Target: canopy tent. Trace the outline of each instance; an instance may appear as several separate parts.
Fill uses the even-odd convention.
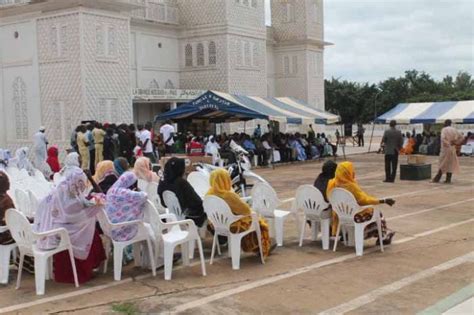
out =
[[[442,123],[446,120],[449,119],[456,123],[474,123],[474,100],[468,100],[470,101],[446,102],[422,103],[403,103],[399,104],[391,110],[377,118],[375,122],[386,123],[394,119],[398,123]]]
[[[199,97],[173,110],[155,117],[155,121],[162,120],[174,120],[205,119],[215,123],[238,121],[242,121],[254,119],[264,119],[289,123],[291,124],[314,123],[320,123],[325,124],[339,122],[339,116],[313,108],[301,101],[290,97],[268,98],[241,95],[237,95],[214,91],[208,91]]]

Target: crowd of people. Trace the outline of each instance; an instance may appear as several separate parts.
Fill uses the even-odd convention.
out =
[[[403,145],[400,154],[405,155],[418,154],[425,155],[438,156],[440,153],[442,144],[441,141],[441,131],[437,132],[433,132],[423,131],[422,133],[418,133],[414,130],[411,132],[407,132],[402,135],[403,141]],[[474,146],[474,133],[468,132],[463,138],[460,143],[456,145],[456,152],[458,156],[465,154],[462,149],[463,146]],[[380,151],[384,151],[383,144]]]
[[[181,150],[180,145],[184,144],[184,151],[189,155],[211,155],[218,153],[224,159],[231,163],[235,163],[235,157],[234,153],[237,146],[244,149],[252,157],[257,157],[258,165],[265,166],[271,163],[280,163],[310,160],[337,155],[337,143],[333,144],[328,136],[323,133],[315,133],[311,125],[309,126],[310,130],[307,134],[298,133],[290,134],[291,133],[271,132],[270,126],[268,126],[269,132],[263,134],[259,124],[252,135],[244,133],[236,133],[229,135],[225,133],[218,135],[211,135],[207,137],[199,136],[194,136],[189,133],[183,137],[182,135],[178,135],[177,146],[177,150]]]
[[[68,158],[74,163],[69,163],[63,180],[40,203],[34,218],[34,231],[43,232],[58,228],[65,228],[68,232],[72,245],[75,264],[80,284],[89,281],[93,275],[93,270],[99,267],[105,259],[105,251],[100,238],[101,230],[96,218],[97,213],[104,210],[111,222],[118,223],[143,219],[147,194],[139,190],[137,183],[139,178],[148,181],[158,181],[158,176],[150,169],[150,160],[146,157],[141,157],[136,161],[134,169],[126,169],[121,175],[112,161],[99,161],[96,173],[93,177],[89,170],[83,170],[77,166],[82,162],[71,152]],[[185,178],[185,164],[183,159],[172,157],[165,166],[164,176],[159,183],[157,192],[164,207],[163,191],[171,191],[175,193],[187,219],[191,219],[200,227],[206,225],[209,231],[213,233],[212,225],[208,224],[207,218],[203,208],[203,201]],[[322,172],[317,178],[314,185],[327,198],[335,187],[344,188],[351,192],[361,206],[374,205],[385,203],[391,206],[396,202],[391,199],[379,199],[369,196],[360,188],[355,180],[354,166],[349,161],[338,164],[329,159],[323,166]],[[251,206],[242,200],[233,190],[229,173],[221,167],[210,174],[210,188],[206,195],[220,197],[226,202],[235,215],[244,215],[242,219],[232,224],[231,229],[234,233],[242,232],[250,228],[252,223],[249,215],[252,210]],[[54,255],[53,267],[55,281],[65,283],[74,283],[72,265],[67,252]],[[0,225],[5,225],[5,211],[16,206],[7,193],[10,186],[8,176],[0,170]],[[261,240],[263,256],[268,256],[277,245],[270,237],[268,223],[260,217]],[[137,234],[137,228],[132,226],[112,230],[113,239],[124,241],[132,239]],[[241,248],[247,252],[259,253],[257,234],[253,232],[243,238]],[[54,237],[47,237],[39,240],[37,246],[45,250],[56,247],[59,241]],[[389,230],[382,218],[383,241],[389,245],[394,234]],[[375,224],[366,227],[365,238],[378,238],[377,230]],[[368,208],[355,219],[361,222],[371,219],[373,208]],[[1,244],[10,244],[14,241],[8,231],[0,234]],[[337,216],[334,212],[332,233],[334,236],[337,226]],[[226,237],[219,237],[220,244],[225,246],[227,241]],[[125,261],[132,258],[125,253]],[[34,272],[30,267],[27,271]],[[29,266],[33,266],[31,260]]]
[[[80,125],[70,142],[78,149],[68,153],[62,168],[57,160],[57,148],[51,146],[47,151],[46,161],[54,172],[58,172],[62,179],[40,203],[33,221],[35,232],[43,232],[57,228],[65,228],[69,233],[80,283],[91,280],[94,271],[105,259],[106,255],[100,238],[101,230],[96,217],[99,211],[104,211],[113,224],[143,219],[146,205],[147,193],[138,189],[138,180],[158,184],[157,193],[163,206],[166,206],[163,195],[166,190],[175,193],[186,218],[194,221],[197,226],[206,227],[213,234],[213,227],[207,220],[202,199],[185,177],[185,160],[175,157],[170,158],[164,166],[163,176],[153,171],[154,145],[150,139],[154,139],[151,125],[139,126],[134,132],[132,127],[123,125],[117,127],[95,124],[93,128]],[[185,146],[190,153],[211,153],[219,149],[223,157],[226,153],[226,147],[237,145],[258,156],[261,163],[268,161],[267,150],[279,151],[283,161],[319,156],[313,153],[325,152],[325,146],[332,146],[329,141],[322,142],[316,139],[327,139],[324,135],[318,137],[310,127],[309,135],[262,134],[259,125],[252,136],[242,134],[209,136],[207,142],[192,136]],[[367,193],[357,184],[354,165],[350,162],[339,163],[329,160],[323,164],[322,171],[313,183],[327,201],[335,188],[342,188],[352,193],[360,206],[374,206],[380,204],[394,205],[395,200],[374,198]],[[253,209],[233,191],[229,172],[221,167],[211,173],[207,195],[220,197],[227,203],[234,214],[248,216]],[[441,134],[440,169],[433,181],[438,182],[445,172],[450,180],[451,173],[459,171],[454,147],[462,142],[462,137],[451,125],[447,120]],[[74,283],[72,265],[67,252],[54,255],[54,279],[59,282]],[[7,193],[10,187],[9,179],[5,172],[0,171],[0,225],[5,225],[5,211],[16,206]],[[386,150],[393,150],[395,155],[403,148],[403,138],[394,121],[384,136],[383,143]],[[276,245],[270,237],[268,224],[264,218],[260,218],[262,253],[268,257]],[[242,241],[242,250],[259,254],[257,233],[249,233]],[[137,234],[137,228],[133,226],[115,229],[112,233],[113,237],[122,241],[130,240]],[[26,150],[17,150],[15,166],[35,169],[29,163]],[[232,232],[243,232],[251,227],[250,217],[245,217],[231,225]],[[390,244],[394,235],[382,215],[382,240],[385,245]],[[57,246],[58,238],[49,237],[39,240],[38,248],[47,249]],[[374,209],[370,207],[355,216],[356,223],[372,219]],[[379,238],[376,223],[366,226],[364,238]],[[8,231],[0,234],[0,244],[10,244],[14,241]],[[118,139],[118,152],[107,147],[107,137]],[[332,212],[332,235],[335,236],[338,224],[337,214]],[[171,152],[175,149],[172,142],[164,141],[164,153]],[[140,147],[144,154],[134,154],[129,149],[135,145]],[[166,139],[174,137],[170,128],[169,134],[158,136]],[[30,260],[24,267],[31,272],[33,264]],[[88,130],[94,141],[94,153],[89,139]],[[220,244],[225,245],[228,240],[224,237],[219,237]],[[130,253],[126,251],[124,261],[132,260]],[[149,142],[152,147],[151,151],[145,149]],[[46,138],[38,137],[48,146]],[[122,143],[128,143],[127,148]],[[113,155],[107,155],[108,150]]]

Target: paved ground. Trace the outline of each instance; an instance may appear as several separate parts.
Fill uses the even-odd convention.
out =
[[[7,312],[27,314],[76,312],[80,314],[109,313],[113,311],[124,311],[149,313],[216,314],[311,314],[323,312],[330,314],[350,313],[355,314],[410,314],[425,311],[431,314],[443,312],[469,299],[473,295],[474,265],[474,228],[473,185],[474,159],[462,158],[462,173],[456,176],[452,185],[432,184],[427,181],[383,184],[383,155],[351,155],[350,160],[355,162],[357,177],[362,187],[377,197],[394,197],[397,202],[394,207],[380,206],[388,222],[389,227],[397,232],[394,244],[381,253],[372,240],[366,241],[364,256],[356,259],[353,248],[340,246],[336,252],[322,250],[320,241],[311,242],[308,235],[303,247],[298,247],[297,230],[293,218],[285,224],[285,244],[270,256],[265,265],[260,264],[258,258],[252,255],[243,255],[240,271],[232,271],[230,260],[224,257],[211,265],[207,264],[208,277],[201,277],[198,264],[185,268],[178,267],[173,271],[173,281],[164,281],[161,271],[155,279],[149,273],[133,267],[125,267],[122,282],[114,282],[110,271],[107,275],[100,274],[91,282],[76,289],[69,285],[47,283],[45,297],[34,296],[34,278],[24,274],[21,290],[15,290],[13,283],[17,273],[12,271],[11,284],[0,288],[0,313]],[[321,168],[321,163],[308,163],[258,171],[275,187],[281,199],[290,198],[299,185],[312,183]],[[472,303],[464,303],[459,309],[474,313]],[[204,245],[209,258],[210,239],[206,239]],[[430,158],[435,170],[437,161]]]

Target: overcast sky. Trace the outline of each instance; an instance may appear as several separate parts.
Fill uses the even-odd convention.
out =
[[[325,48],[325,76],[363,82],[367,81],[376,83],[391,76],[402,76],[405,70],[414,69],[426,71],[438,79],[448,74],[454,75],[460,70],[468,71],[474,75],[474,0],[324,0],[325,24],[325,40],[336,44]],[[271,0],[267,0],[267,7]]]

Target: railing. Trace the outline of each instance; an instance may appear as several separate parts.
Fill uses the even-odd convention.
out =
[[[0,7],[4,6],[8,6],[20,4],[27,4],[31,2],[31,0],[0,0]]]
[[[178,24],[178,10],[177,6],[170,4],[169,1],[159,0],[132,0],[133,3],[143,6],[142,8],[136,9],[132,11],[132,17],[143,20],[163,23],[174,24]]]

